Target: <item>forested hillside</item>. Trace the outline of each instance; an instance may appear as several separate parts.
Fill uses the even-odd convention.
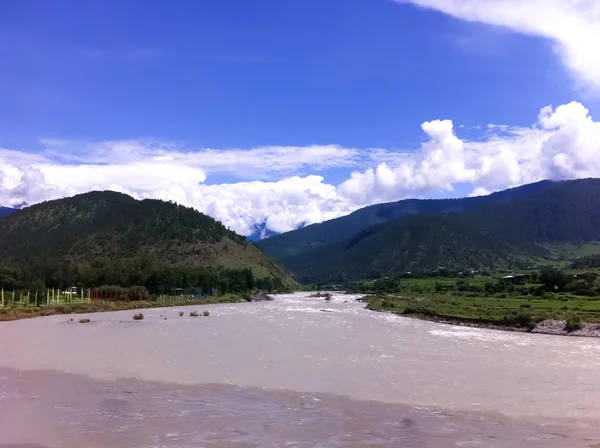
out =
[[[210,217],[190,208],[158,200],[138,201],[124,194],[106,191],[86,193],[69,198],[46,202],[23,209],[0,219],[0,283],[14,283],[18,287],[63,287],[73,284],[96,286],[106,284],[126,286],[140,284],[157,291],[173,288],[220,286],[225,289],[238,288],[255,281],[265,282],[282,287],[292,285],[293,281],[282,268],[268,259],[252,244]]]
[[[546,184],[535,193],[528,195],[517,195],[502,201],[488,202],[465,211],[445,213],[421,213],[366,228],[341,241],[316,247],[281,259],[300,282],[340,282],[349,280],[400,275],[407,271],[431,271],[443,266],[455,270],[520,267],[542,260],[550,256],[550,247],[555,244],[572,243],[579,244],[600,240],[600,179],[585,179]]]
[[[349,215],[321,223],[309,226],[265,239],[256,244],[263,249],[267,256],[284,261],[289,257],[332,243],[343,241],[372,226],[391,222],[403,217],[421,213],[446,213],[466,211],[490,204],[513,201],[521,199],[545,190],[554,184],[550,181],[543,181],[483,196],[454,199],[425,200],[409,199],[396,202],[373,205],[360,209]]]
[[[296,276],[299,281],[307,283],[329,282],[340,283],[350,280],[401,275],[408,271],[431,271],[444,267],[450,267],[454,270],[467,269],[483,269],[489,266],[505,268],[516,263],[518,255],[524,255],[516,248],[474,226],[466,225],[447,216],[420,214],[401,219],[390,223],[369,228],[347,240],[318,248],[286,259],[286,265]]]

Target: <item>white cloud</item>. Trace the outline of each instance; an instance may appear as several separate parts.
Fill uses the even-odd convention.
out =
[[[249,149],[232,149],[188,148],[176,142],[148,140],[125,140],[97,142],[84,142],[43,138],[39,141],[46,147],[44,153],[50,158],[64,162],[83,164],[90,163],[99,164],[135,163],[141,161],[170,162],[196,168],[211,173],[226,173],[240,178],[255,179],[270,179],[275,175],[296,174],[300,172],[316,171],[333,168],[356,166],[364,160],[365,152],[352,148],[345,148],[338,145],[282,146],[268,146]],[[368,150],[375,158],[385,150]]]
[[[409,191],[418,195],[437,190],[453,190],[453,183],[474,181],[476,177],[476,172],[465,164],[466,156],[464,149],[464,142],[454,134],[452,121],[448,120],[436,120],[423,123],[422,129],[429,136],[429,140],[421,146],[420,150],[394,168],[384,162],[375,169],[369,169],[363,172],[353,172],[350,179],[340,185],[339,190],[341,194],[360,204],[393,200],[403,196]]]
[[[492,192],[483,187],[478,187],[474,189],[472,193],[469,194],[469,197],[485,196],[491,194]]]
[[[12,150],[0,150],[0,205],[14,206],[24,202],[33,203],[92,190],[109,189],[124,192],[138,198],[161,198],[194,207],[213,216],[240,233],[249,234],[255,225],[265,223],[269,230],[279,232],[344,215],[366,205],[453,190],[456,184],[471,184],[475,195],[545,179],[564,179],[600,176],[600,122],[595,122],[581,103],[573,102],[556,108],[546,107],[541,110],[536,123],[530,127],[513,127],[505,125],[489,125],[481,140],[469,141],[458,137],[450,120],[432,120],[421,125],[427,140],[416,151],[356,150],[332,145],[316,147],[272,147],[243,150],[183,150],[177,144],[134,141],[85,144],[85,149],[95,148],[88,153],[75,151],[79,146],[71,142],[46,141],[47,151],[41,155]],[[327,183],[320,175],[288,176],[289,172],[308,170],[307,162],[300,157],[308,156],[319,168],[355,166],[359,168],[338,186]],[[226,166],[230,172],[267,179],[208,185],[204,182],[215,172],[221,172]],[[57,157],[58,148],[62,148],[62,157]],[[208,153],[211,161],[205,162]]]
[[[410,3],[425,8],[433,9],[460,19],[473,22],[479,22],[491,25],[505,27],[524,34],[540,36],[552,40],[555,44],[556,51],[566,65],[580,81],[595,89],[600,89],[600,53],[597,49],[597,44],[600,40],[600,3],[596,0],[395,0],[399,3]]]

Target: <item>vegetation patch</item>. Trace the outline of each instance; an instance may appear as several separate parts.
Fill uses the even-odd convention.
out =
[[[581,330],[584,326],[581,318],[578,314],[574,313],[568,315],[565,321],[565,325],[564,329],[569,333],[579,330]]]
[[[468,278],[419,278],[389,279],[379,282],[363,282],[362,288],[379,289],[379,293],[368,295],[364,299],[369,309],[445,322],[459,322],[468,324],[527,330],[534,330],[542,321],[555,321],[552,331],[563,329],[559,321],[564,321],[564,331],[571,333],[586,328],[585,324],[600,323],[600,293],[596,293],[593,297],[586,294],[580,294],[582,283],[589,290],[600,291],[600,276],[581,272],[563,271],[556,269],[544,269],[539,273],[532,273],[531,278],[538,280],[536,284],[514,284],[511,277],[504,279],[498,276],[475,276]]]
[[[83,318],[78,321],[81,323],[90,323],[90,319],[88,318]]]
[[[141,313],[136,313],[138,314],[134,314],[133,317],[134,320],[142,320],[144,319],[144,315]]]
[[[190,311],[190,317],[198,317],[198,313],[196,311],[192,311],[191,313]]]
[[[208,311],[204,311],[203,314],[204,317],[206,317],[210,316],[210,312]]]

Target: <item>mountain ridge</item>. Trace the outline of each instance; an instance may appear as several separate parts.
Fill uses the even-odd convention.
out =
[[[546,180],[535,183],[509,189],[483,196],[449,199],[406,199],[399,201],[368,206],[360,209],[348,215],[320,223],[311,225],[262,240],[256,243],[267,255],[278,260],[283,260],[287,257],[324,245],[348,238],[373,225],[382,224],[408,215],[425,212],[434,213],[446,213],[454,211],[461,211],[477,207],[489,202],[501,202],[537,193],[550,187],[555,182]]]
[[[251,270],[254,277],[279,279],[282,284],[293,285],[293,281],[282,267],[268,258],[244,237],[228,229],[221,223],[194,209],[161,200],[147,199],[139,201],[127,195],[111,191],[95,191],[66,198],[43,202],[19,210],[0,219],[0,267],[17,269],[47,284],[54,274],[63,278],[81,278],[90,283],[96,283],[87,271],[98,272],[109,269],[112,275],[105,278],[114,278],[120,283],[130,283],[138,280],[119,277],[119,271],[128,270],[136,273],[134,277],[143,276],[143,270],[157,274],[174,266],[180,267],[182,274],[200,270]]]
[[[582,243],[600,240],[600,179],[583,179],[579,180],[545,183],[523,190],[495,196],[504,200],[480,201],[481,206],[459,211],[431,213],[416,213],[387,222],[368,227],[342,240],[300,251],[279,259],[302,282],[336,282],[399,274],[411,270],[431,271],[440,266],[450,266],[455,270],[493,268],[519,268],[550,257],[549,244]]]

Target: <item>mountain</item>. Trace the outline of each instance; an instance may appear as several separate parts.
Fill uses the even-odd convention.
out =
[[[8,215],[18,210],[12,208],[6,207],[0,207],[0,218]]]
[[[278,279],[281,284],[292,285],[293,281],[281,267],[267,258],[261,251],[243,237],[228,229],[218,221],[193,209],[158,200],[139,201],[120,193],[104,191],[88,193],[26,207],[0,219],[0,266],[13,267],[47,284],[52,276],[61,276],[65,282],[73,277],[89,283],[114,280],[115,284],[140,282],[120,275],[124,271],[134,271],[137,277],[147,275],[162,275],[174,266],[182,268],[172,276],[196,275],[201,270],[250,270],[254,278]],[[169,282],[177,285],[192,282],[182,278]],[[109,270],[111,274],[103,277],[99,273]],[[94,281],[94,275],[102,279]]]
[[[373,205],[358,210],[346,216],[321,223],[311,225],[265,239],[257,243],[267,256],[284,262],[287,258],[312,249],[349,238],[361,231],[375,225],[391,222],[402,217],[420,213],[444,213],[466,211],[491,203],[514,201],[543,191],[554,184],[550,181],[541,181],[535,183],[483,196],[453,199],[431,199],[425,200],[409,199],[396,202]]]
[[[369,228],[347,240],[316,248],[311,251],[301,253],[286,259],[286,265],[296,276],[297,280],[308,283],[323,282],[337,282],[385,276],[397,276],[408,271],[432,271],[440,267],[453,267],[459,270],[492,266],[507,267],[517,261],[512,259],[520,252],[508,243],[488,234],[477,227],[462,223],[442,215],[417,214],[388,223]]]
[[[600,179],[584,179],[580,180],[536,184],[491,195],[485,200],[480,199],[475,207],[471,201],[459,212],[442,207],[439,213],[417,213],[363,229],[342,240],[327,244],[318,244],[281,259],[300,282],[318,282],[339,281],[397,275],[407,271],[430,271],[442,266],[457,270],[492,267],[501,268],[518,267],[531,261],[550,257],[552,245],[568,243],[580,244],[600,240]],[[421,210],[425,208],[422,204],[414,207]],[[277,241],[284,234],[272,240]]]

